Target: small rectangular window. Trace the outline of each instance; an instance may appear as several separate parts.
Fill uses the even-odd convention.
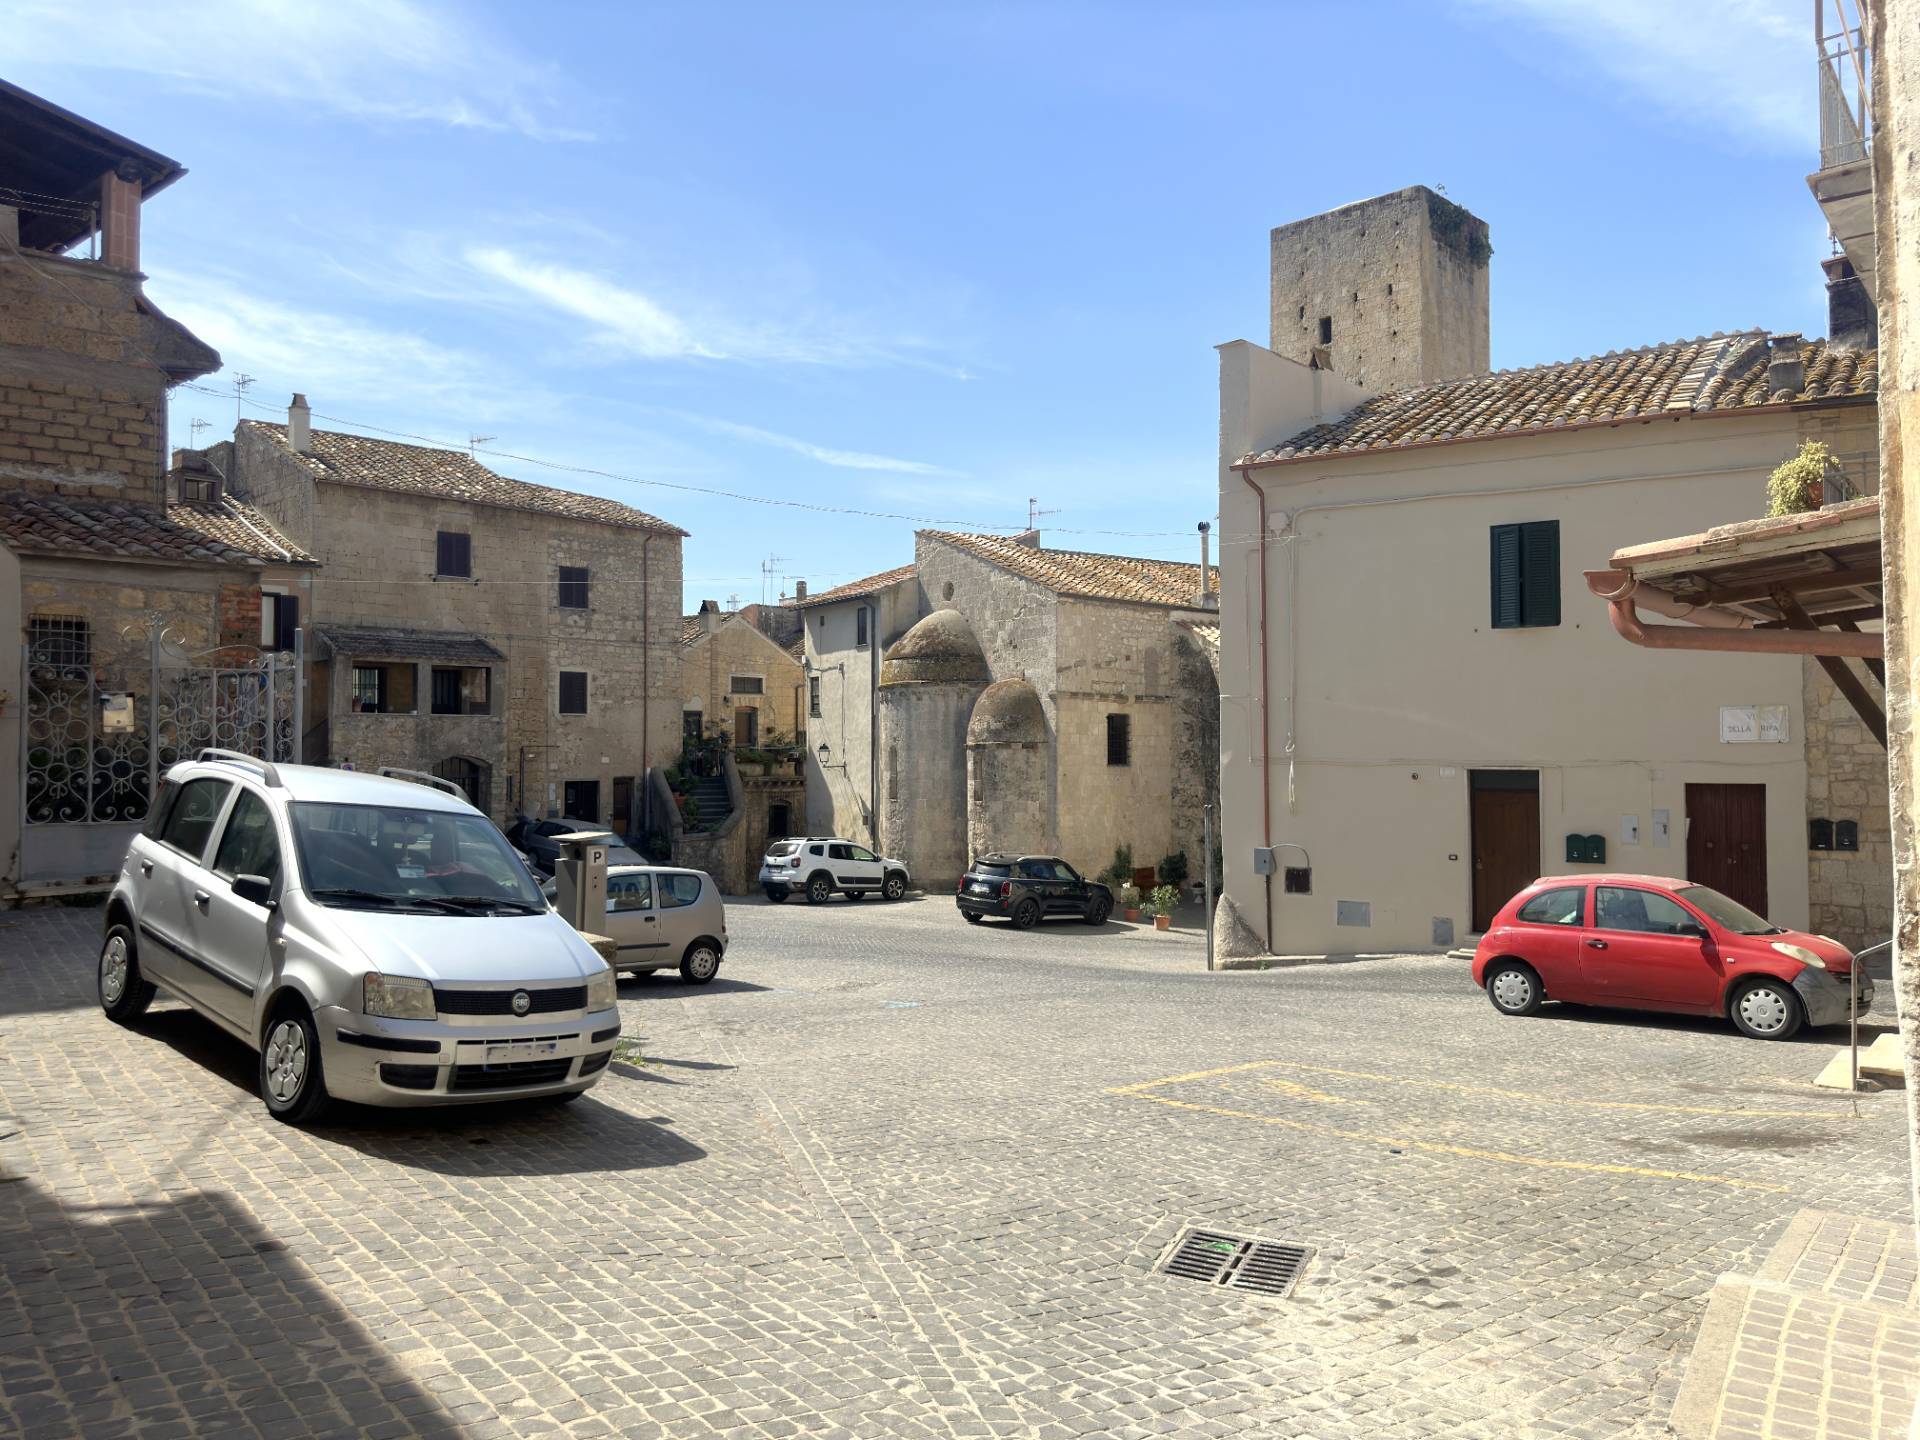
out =
[[[28,637],[32,664],[83,667],[91,664],[91,638],[90,621],[80,616],[48,614],[35,614],[30,619]]]
[[[352,676],[353,698],[355,709],[365,712],[378,713],[385,712],[387,697],[387,672],[384,666],[354,666]]]
[[[1333,322],[1331,316],[1321,316],[1318,323],[1319,343],[1324,346],[1333,344]]]
[[[864,606],[856,611],[856,647],[865,648],[869,643],[869,612]]]
[[[299,625],[299,601],[297,596],[264,590],[261,595],[261,647],[275,651],[291,653],[295,648],[295,632]]]
[[[816,718],[821,717],[821,701],[820,676],[809,676],[809,716]]]
[[[1107,715],[1107,763],[1111,766],[1130,766],[1130,715],[1121,713]]]
[[[440,531],[437,535],[435,573],[440,576],[451,578],[471,578],[471,537],[468,533]]]
[[[739,695],[764,695],[764,679],[760,676],[732,675],[729,679],[730,694]]]
[[[588,713],[588,672],[560,671],[559,676],[559,689],[558,712],[563,715],[584,715]]]
[[[432,687],[431,704],[432,713],[444,715],[462,713],[463,707],[462,690],[462,673],[459,669],[435,667],[432,671],[431,680]]]
[[[1561,617],[1558,520],[1492,526],[1490,533],[1491,623],[1493,628],[1527,628],[1559,626]]]
[[[559,566],[558,603],[559,608],[583,610],[589,608],[590,573],[588,567]]]

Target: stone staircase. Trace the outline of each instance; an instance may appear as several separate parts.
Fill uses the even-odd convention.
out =
[[[717,829],[732,811],[725,777],[716,775],[696,779],[687,793],[691,807],[697,807],[698,819],[690,821],[685,826],[688,833],[706,833]]]

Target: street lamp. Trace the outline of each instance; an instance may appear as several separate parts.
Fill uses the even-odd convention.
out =
[[[831,761],[831,750],[829,744],[823,740],[817,748],[820,766],[823,770],[834,768],[846,770],[846,765],[843,761],[837,765]]]

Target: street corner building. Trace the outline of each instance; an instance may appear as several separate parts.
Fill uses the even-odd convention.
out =
[[[1240,340],[1221,346],[1221,736],[1225,894],[1258,945],[1277,953],[1352,953],[1452,947],[1483,928],[1510,895],[1541,874],[1609,869],[1686,877],[1718,888],[1783,925],[1826,932],[1857,948],[1886,938],[1892,909],[1885,750],[1817,661],[1799,653],[1660,655],[1622,642],[1582,577],[1652,535],[1698,535],[1767,514],[1769,476],[1811,440],[1827,447],[1826,499],[1845,500],[1877,488],[1876,333],[1861,281],[1844,255],[1826,261],[1831,326],[1825,340],[1748,328],[1519,370],[1486,372],[1491,241],[1484,221],[1418,186],[1273,231],[1271,347]]]
[[[299,706],[288,629],[264,592],[295,587],[312,571],[313,557],[225,487],[196,455],[169,456],[166,411],[168,390],[220,367],[218,354],[166,314],[148,294],[140,266],[143,205],[185,173],[177,161],[0,81],[0,630],[14,641],[0,674],[0,898],[90,889],[117,868],[131,837],[146,820],[159,773],[176,758],[211,744],[293,759]]]
[[[952,886],[975,854],[999,850],[1060,855],[1090,875],[1107,867],[1122,846],[1145,871],[1178,854],[1196,878],[1201,874],[1206,807],[1216,801],[1218,774],[1218,622],[1215,572],[1204,550],[1197,564],[1045,548],[1037,532],[1005,537],[925,531],[916,536],[915,562],[810,597],[802,603],[809,693],[808,830],[857,838],[904,862],[928,889]]]
[[[231,489],[319,563],[277,602],[298,613],[310,639],[303,654],[307,703],[301,742],[305,763],[425,771],[458,784],[477,807],[504,824],[514,816],[562,817],[628,835],[648,829],[649,769],[671,764],[679,739],[681,544],[686,532],[650,514],[604,497],[537,485],[498,474],[467,453],[316,428],[305,396],[294,395],[284,424],[247,420],[206,456]]]

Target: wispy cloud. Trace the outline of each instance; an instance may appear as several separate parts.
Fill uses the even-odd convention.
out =
[[[1804,0],[1604,0],[1454,0],[1461,11],[1483,18],[1507,18],[1553,37],[1579,66],[1601,72],[1680,119],[1710,125],[1731,137],[1771,148],[1813,148],[1814,37]]]
[[[873,453],[826,447],[801,439],[758,427],[679,411],[669,411],[677,418],[707,432],[795,453],[822,464],[838,468],[926,476],[957,476],[963,473],[932,464]]]
[[[695,338],[686,325],[661,304],[639,292],[583,270],[534,260],[497,246],[468,248],[465,258],[479,272],[516,289],[558,311],[590,323],[598,343],[629,355],[651,359],[686,357],[729,358],[724,352]]]
[[[517,133],[542,140],[591,139],[586,132],[559,120],[555,76],[546,68],[483,36],[470,12],[439,8],[418,0],[207,0],[157,9],[149,0],[93,0],[82,6],[63,0],[10,0],[0,36],[0,58],[11,68],[29,64],[139,73],[200,97],[239,97],[326,108],[365,119]]]

